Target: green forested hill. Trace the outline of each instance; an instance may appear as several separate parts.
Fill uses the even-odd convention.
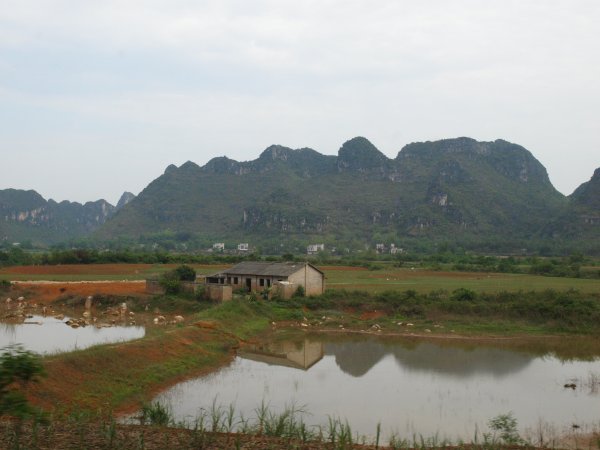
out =
[[[212,159],[203,168],[189,161],[180,167],[171,166],[136,198],[120,210],[95,233],[95,238],[104,239],[126,236],[132,238],[171,231],[207,241],[249,242],[271,250],[290,250],[311,242],[324,242],[330,247],[359,249],[379,242],[400,245],[428,245],[433,242],[448,242],[467,247],[511,250],[529,246],[540,240],[546,245],[563,245],[563,240],[576,241],[578,236],[547,233],[550,219],[568,216],[577,196],[570,200],[554,189],[543,166],[523,147],[505,141],[483,142],[462,138],[411,144],[403,148],[394,159],[388,158],[363,137],[357,137],[343,144],[337,156],[327,156],[310,149],[293,150],[282,146],[270,146],[255,161],[239,162],[223,157]]]
[[[544,229],[544,237],[556,240],[577,241],[582,242],[586,249],[595,249],[596,252],[600,251],[600,169],[596,169],[591,179],[578,187],[569,197],[568,209],[557,217],[550,218],[548,225]]]
[[[109,218],[115,212],[116,208],[104,200],[100,200],[83,204],[77,202],[46,200],[36,191],[30,190],[5,189],[0,191],[0,243],[30,242],[35,245],[47,245],[66,241],[76,238],[87,236],[95,230]],[[123,198],[121,203],[127,201]]]

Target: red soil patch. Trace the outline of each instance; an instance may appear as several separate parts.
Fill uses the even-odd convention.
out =
[[[39,303],[50,303],[62,296],[81,296],[83,297],[101,295],[130,296],[137,296],[146,295],[144,282],[123,282],[34,282],[18,283],[14,284],[11,291],[13,298],[22,295],[29,301]]]
[[[3,272],[7,273],[31,275],[78,275],[85,274],[104,275],[135,274],[147,270],[153,266],[149,264],[86,264],[84,265],[45,265],[23,266],[15,266],[4,269]]]
[[[134,275],[146,272],[150,270],[154,267],[162,267],[170,269],[177,267],[180,264],[151,265],[153,264],[74,264],[72,265],[44,265],[14,266],[5,268],[0,272],[8,274],[31,275]],[[213,269],[217,271],[223,268],[230,267],[230,265],[213,265],[189,264],[196,269]]]
[[[362,320],[370,320],[377,319],[386,315],[384,312],[380,311],[365,311],[360,315],[359,319]]]

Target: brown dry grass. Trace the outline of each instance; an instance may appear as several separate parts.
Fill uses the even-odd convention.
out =
[[[364,311],[359,317],[360,320],[372,320],[380,318],[386,315],[384,312],[380,311]]]
[[[133,275],[146,273],[155,268],[159,268],[167,270],[175,268],[180,264],[160,264],[156,265],[150,264],[131,264],[117,263],[115,264],[79,264],[57,265],[42,265],[12,266],[3,268],[0,273],[5,274],[28,275],[71,275],[75,276],[88,275]],[[197,270],[204,270],[213,269],[216,271],[225,267],[230,267],[226,265],[189,264]]]

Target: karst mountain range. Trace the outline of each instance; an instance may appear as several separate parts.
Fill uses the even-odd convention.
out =
[[[99,243],[125,239],[134,242],[170,233],[180,242],[194,239],[204,241],[254,242],[273,251],[312,242],[325,242],[336,248],[367,248],[375,243],[457,242],[466,247],[472,246],[485,248],[520,247],[530,242],[557,248],[566,245],[581,247],[598,246],[600,231],[600,168],[592,174],[582,174],[582,179],[591,178],[567,197],[554,188],[543,165],[524,147],[505,141],[480,142],[468,137],[408,144],[391,160],[364,137],[356,137],[344,143],[336,156],[321,154],[309,148],[295,149],[274,145],[267,148],[254,161],[240,162],[224,157],[213,158],[203,167],[189,161],[179,167],[171,165],[137,196],[126,192],[115,207],[102,199],[84,204],[46,200],[37,192],[11,189],[0,190],[0,238],[5,242],[29,241],[37,245],[49,245],[82,238]]]

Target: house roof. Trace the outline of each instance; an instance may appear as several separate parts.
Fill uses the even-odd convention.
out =
[[[308,265],[322,274],[324,273],[309,263],[287,262],[280,262],[276,263],[270,262],[256,262],[246,261],[237,264],[234,266],[219,273],[221,274],[228,275],[245,275],[268,276],[289,276]]]

